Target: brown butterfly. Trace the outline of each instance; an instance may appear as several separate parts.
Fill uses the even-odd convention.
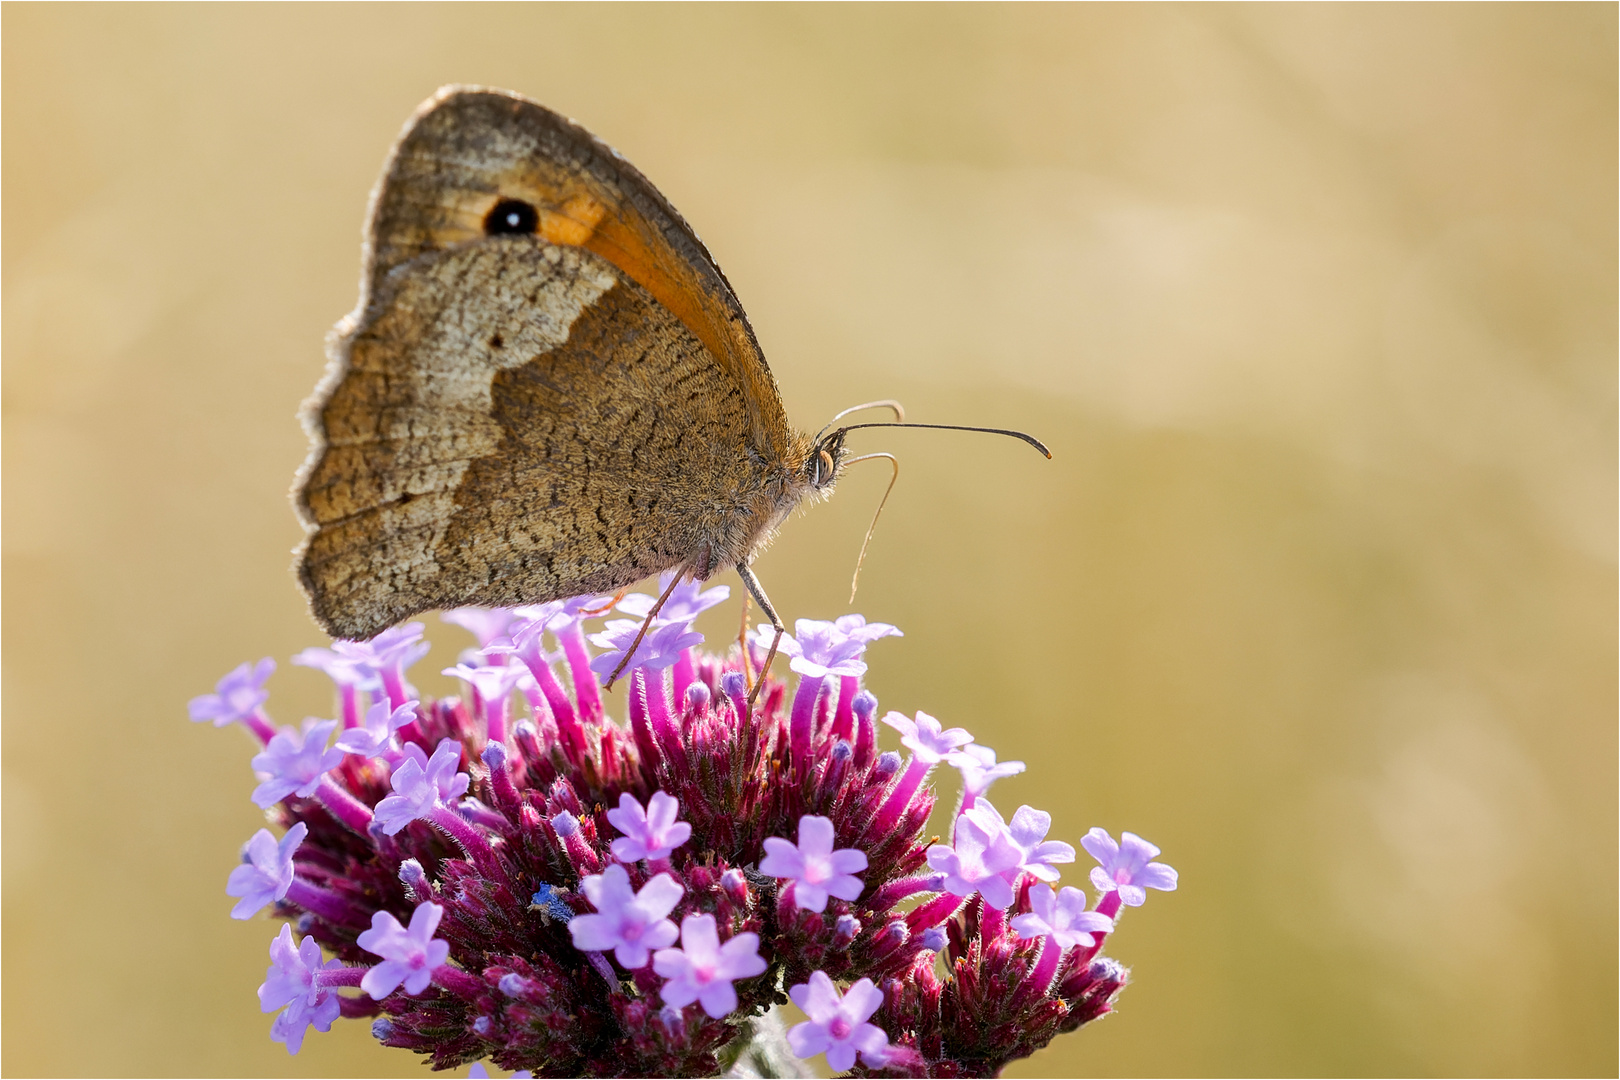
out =
[[[329,368],[302,415],[313,446],[296,484],[295,502],[307,535],[298,553],[298,574],[319,625],[335,637],[366,638],[418,611],[467,605],[509,606],[619,590],[665,569],[699,581],[734,567],[779,634],[784,627],[748,565],[789,512],[804,499],[829,492],[845,463],[843,437],[855,424],[811,437],[790,428],[777,389],[742,307],[707,249],[668,201],[618,153],[573,122],[515,93],[454,85],[435,93],[405,126],[370,197],[360,302],[328,338]]]

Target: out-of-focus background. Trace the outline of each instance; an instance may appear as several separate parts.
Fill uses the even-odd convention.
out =
[[[1130,828],[1162,846],[1183,886],[1130,913],[1109,950],[1136,972],[1116,1015],[1011,1068],[1010,1074],[1611,1074],[1616,1061],[1616,6],[1517,6],[7,6],[3,13],[4,499],[4,1071],[11,1074],[402,1074],[421,1067],[345,1022],[288,1059],[256,1006],[273,924],[231,921],[223,885],[240,843],[259,825],[243,734],[187,724],[184,704],[244,658],[277,657],[270,709],[281,723],[332,710],[321,677],[284,660],[321,640],[287,569],[299,532],[285,495],[306,443],[293,415],[323,369],[322,335],[354,303],[364,201],[390,142],[415,105],[447,81],[511,87],[574,116],[626,153],[695,224],[746,303],[798,427],[868,398],[901,397],[915,420],[1020,426],[1051,442],[1051,463],[1012,442],[933,432],[864,432],[858,449],[894,449],[905,468],[874,542],[856,609],[908,632],[873,648],[870,682],[887,707],[928,710],[1032,768],[997,794],[1051,810],[1057,837]],[[786,617],[835,617],[886,471],[870,467],[789,527],[758,569]],[[414,674],[427,690],[470,638],[430,619],[436,649]]]

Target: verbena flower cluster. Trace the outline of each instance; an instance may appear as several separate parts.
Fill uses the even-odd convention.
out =
[[[310,1027],[325,1033],[338,1018],[371,1018],[374,1037],[450,1068],[483,1060],[542,1076],[713,1075],[736,1062],[771,1007],[791,999],[809,1018],[786,1033],[793,1054],[862,1075],[983,1076],[1108,1012],[1128,973],[1099,951],[1124,906],[1141,905],[1145,888],[1174,889],[1176,875],[1140,837],[1094,829],[1080,842],[1095,859],[1096,907],[1079,888],[1052,888],[1075,848],[1047,837],[1050,815],[1022,805],[1008,819],[984,796],[993,781],[1024,770],[925,713],[884,715],[908,753],[880,751],[878,701],[862,687],[865,648],[900,631],[851,614],[831,623],[801,620],[782,644],[797,686],[771,677],[751,709],[741,649],[723,658],[699,652],[691,621],[728,592],[680,583],[627,662],[628,717],[606,717],[597,681],[624,662],[653,598],[635,594],[617,603],[627,616],[586,637],[594,597],[510,610],[463,609],[445,614],[479,640],[448,673],[465,682],[465,696],[427,701],[406,680],[406,669],[427,652],[419,622],[293,657],[336,682],[340,717],[277,728],[264,710],[272,660],[240,666],[190,705],[191,719],[242,725],[260,742],[253,800],[282,831],[254,834],[226,885],[241,920],[267,908],[283,919],[259,996],[273,1038],[297,1054]],[[929,776],[941,764],[961,771],[962,795],[947,844],[922,839],[937,797]],[[748,661],[756,668],[771,632],[763,626]]]

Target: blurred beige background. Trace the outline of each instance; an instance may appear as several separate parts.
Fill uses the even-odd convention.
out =
[[[1616,6],[1571,6],[9,6],[3,8],[4,356],[4,1071],[10,1074],[400,1075],[420,1068],[348,1022],[288,1059],[256,1006],[272,924],[230,921],[223,886],[239,845],[257,826],[244,736],[186,723],[184,703],[244,658],[278,657],[270,708],[282,723],[332,709],[320,677],[284,661],[319,638],[287,570],[298,531],[285,494],[306,445],[293,413],[322,370],[322,335],[354,302],[364,199],[391,140],[418,101],[451,80],[508,86],[576,117],[626,153],[695,224],[747,304],[797,425],[813,429],[846,404],[897,395],[918,420],[1022,426],[1051,442],[1056,460],[976,436],[870,432],[858,446],[900,452],[905,470],[872,548],[857,609],[908,631],[873,648],[871,683],[887,707],[929,710],[1032,768],[997,797],[1047,808],[1070,841],[1095,824],[1142,833],[1181,871],[1182,888],[1131,914],[1109,950],[1136,971],[1117,1015],[1012,1068],[1011,1074],[1614,1074],[1616,1070]],[[875,468],[788,527],[759,570],[788,618],[840,615],[856,549],[885,477]],[[469,639],[435,622],[424,687]]]

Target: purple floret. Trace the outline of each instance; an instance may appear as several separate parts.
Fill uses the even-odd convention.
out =
[[[375,809],[376,819],[386,834],[393,835],[410,822],[427,816],[433,809],[463,795],[469,788],[470,776],[458,771],[461,749],[460,743],[447,738],[442,740],[430,759],[415,743],[405,749],[406,759],[394,771],[390,781],[394,794],[379,801]]]
[[[611,950],[622,967],[633,970],[647,965],[651,950],[666,948],[678,939],[677,927],[667,917],[684,892],[684,888],[667,873],[657,874],[637,892],[632,889],[627,872],[622,865],[612,864],[600,874],[585,877],[580,890],[596,909],[596,913],[578,915],[567,924],[574,946],[582,951],[599,953]]]
[[[284,1011],[272,1022],[271,1039],[284,1044],[291,1055],[299,1053],[307,1029],[312,1026],[319,1032],[326,1032],[339,1015],[340,1005],[336,994],[320,984],[319,973],[344,966],[336,959],[322,963],[320,946],[312,937],[305,937],[301,943],[294,944],[291,927],[284,924],[270,948],[271,964],[258,991],[262,1012]]]
[[[952,845],[936,844],[928,848],[927,861],[931,868],[945,875],[943,886],[952,895],[967,897],[979,892],[990,907],[1005,909],[1014,901],[1014,893],[1009,876],[1016,873],[1023,860],[1023,851],[1005,829],[985,826],[978,817],[965,813],[957,818]]]
[[[806,1058],[825,1053],[829,1067],[839,1073],[853,1068],[858,1053],[868,1067],[883,1068],[889,1039],[882,1029],[867,1021],[883,1002],[883,994],[868,978],[859,979],[842,994],[822,970],[812,972],[807,983],[789,988],[790,999],[807,1015],[807,1020],[794,1026],[787,1035],[790,1046],[797,1057]]]
[[[405,703],[396,709],[390,709],[387,701],[378,701],[368,709],[362,726],[345,730],[336,741],[335,746],[344,752],[366,757],[372,757],[393,746],[395,733],[415,719],[418,702],[413,700]]]
[[[1056,881],[1061,874],[1051,865],[1055,863],[1072,863],[1075,859],[1075,848],[1065,842],[1044,840],[1051,826],[1051,815],[1024,805],[1016,811],[1010,823],[1006,822],[988,800],[981,799],[963,815],[973,817],[987,830],[1001,830],[1012,839],[1021,852],[1020,870],[1042,881]]]
[[[334,649],[309,647],[292,656],[291,661],[294,665],[312,668],[323,672],[340,686],[353,686],[367,691],[380,688],[380,680],[374,668]]]
[[[1029,894],[1030,912],[1014,917],[1010,923],[1022,938],[1049,937],[1056,948],[1066,950],[1077,945],[1089,948],[1097,943],[1092,934],[1105,934],[1113,931],[1113,920],[1105,915],[1086,910],[1087,900],[1082,890],[1066,886],[1056,894],[1050,885],[1040,884],[1031,889]]]
[[[961,772],[963,783],[964,809],[971,807],[976,800],[986,794],[992,784],[997,780],[1025,772],[1026,766],[1022,761],[997,762],[995,750],[980,744],[974,743],[961,747],[959,752],[951,758],[951,763]]]
[[[474,635],[482,650],[493,644],[508,639],[510,627],[521,618],[516,611],[508,608],[487,608],[470,606],[443,611],[440,617],[443,622],[460,626]]]
[[[956,762],[962,748],[973,742],[973,736],[961,728],[942,729],[940,722],[930,715],[919,711],[914,720],[892,710],[883,717],[883,723],[901,732],[903,745],[912,751],[915,760],[927,765],[934,765],[943,761]]]
[[[661,671],[676,664],[681,652],[703,642],[703,635],[691,630],[688,623],[678,622],[649,629],[638,645],[630,662],[624,665],[626,670],[637,668],[652,671]],[[606,680],[618,667],[642,628],[639,620],[615,620],[607,623],[604,632],[590,636],[590,641],[606,651],[591,661],[590,668]]]
[[[805,814],[800,820],[797,845],[776,837],[768,837],[763,842],[766,856],[760,863],[760,873],[793,881],[794,901],[799,908],[818,913],[824,911],[830,894],[844,900],[855,900],[864,889],[863,881],[854,875],[868,868],[868,857],[863,851],[849,848],[834,850],[834,826],[829,818]]]
[[[266,657],[254,664],[244,663],[235,668],[218,682],[214,693],[193,698],[188,705],[191,720],[195,722],[210,721],[218,728],[252,717],[269,696],[264,685],[277,666],[272,658]]]
[[[421,622],[410,622],[400,626],[387,629],[366,641],[337,640],[333,642],[333,650],[346,660],[379,671],[391,668],[406,669],[426,654],[429,645],[421,640],[425,627]]]
[[[443,669],[442,674],[458,678],[472,686],[487,703],[504,702],[527,674],[524,667],[518,664],[497,666],[460,663],[454,667]]]
[[[759,954],[759,936],[750,932],[737,934],[721,945],[715,920],[711,915],[688,915],[681,925],[681,948],[660,949],[654,955],[653,970],[667,980],[660,990],[660,996],[667,1005],[679,1008],[697,1001],[709,1017],[721,1019],[737,1009],[738,999],[733,982],[762,975],[769,966]]]
[[[370,929],[358,935],[356,942],[359,947],[382,958],[383,962],[372,967],[361,982],[362,989],[373,999],[382,999],[402,986],[407,995],[415,996],[426,990],[436,971],[449,957],[449,944],[433,937],[445,910],[435,903],[423,903],[414,910],[408,929],[390,913],[379,911],[374,914]]]
[[[624,835],[612,842],[611,849],[614,858],[626,863],[662,859],[687,841],[692,831],[689,823],[676,820],[679,812],[678,800],[661,791],[653,793],[646,808],[628,792],[621,794],[618,808],[607,811],[606,816],[611,825]]]
[[[301,732],[285,726],[272,738],[264,750],[252,759],[250,767],[264,779],[251,795],[256,805],[267,808],[295,793],[302,797],[313,796],[326,772],[341,763],[344,753],[340,748],[325,745],[338,722],[307,719]]]
[[[294,824],[278,842],[268,830],[259,829],[243,848],[243,863],[232,870],[227,883],[227,895],[240,898],[230,913],[234,919],[248,919],[266,906],[285,897],[294,877],[292,856],[308,832],[308,827],[303,821]]]
[[[1101,864],[1091,871],[1090,878],[1096,889],[1105,892],[1117,890],[1124,906],[1140,906],[1145,902],[1146,888],[1173,892],[1177,886],[1177,872],[1168,865],[1149,861],[1160,853],[1160,849],[1131,832],[1122,832],[1121,843],[1116,843],[1107,831],[1093,827],[1082,840],[1082,846]]]
[[[676,585],[654,621],[657,626],[693,621],[703,612],[727,600],[730,595],[730,586],[720,585],[704,590],[702,582],[687,580]],[[630,593],[616,605],[618,610],[632,616],[638,621],[644,618],[657,602],[657,597],[641,593]],[[658,594],[662,595],[673,578],[674,571],[666,571],[658,578]]]

